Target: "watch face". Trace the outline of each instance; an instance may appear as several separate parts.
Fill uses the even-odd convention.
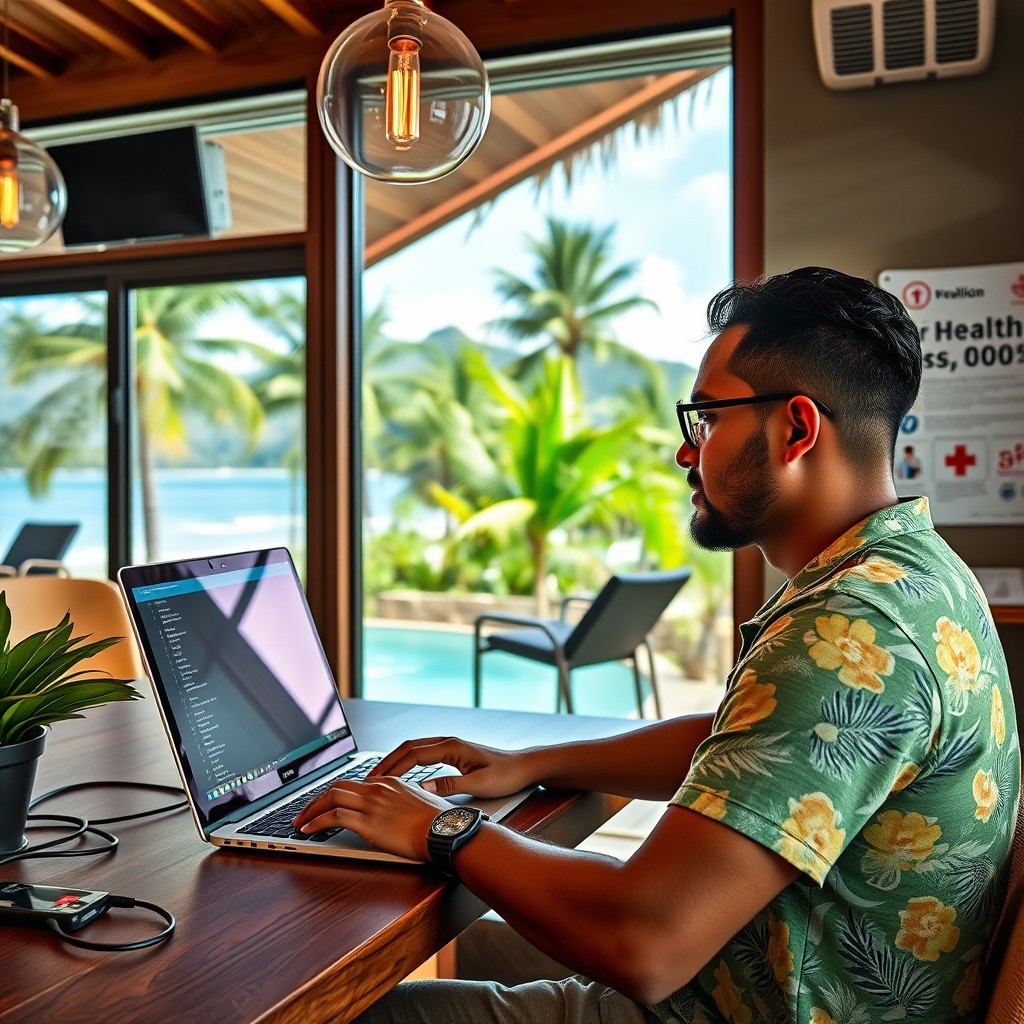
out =
[[[477,813],[474,809],[458,808],[453,808],[440,813],[435,819],[431,826],[431,831],[436,834],[448,836],[455,835],[463,831],[476,820]]]

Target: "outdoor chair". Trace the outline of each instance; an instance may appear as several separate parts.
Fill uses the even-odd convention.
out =
[[[32,574],[69,576],[69,572],[61,560],[68,549],[80,526],[77,522],[66,523],[52,522],[23,522],[6,553],[0,561],[0,576],[28,575]]]
[[[0,592],[5,592],[12,619],[11,641],[15,642],[34,633],[54,627],[69,610],[74,624],[73,636],[90,635],[94,640],[115,636],[125,639],[81,663],[81,667],[108,672],[114,678],[141,679],[146,676],[128,613],[118,587],[108,579],[98,578],[27,575],[0,580]]]
[[[499,612],[484,612],[475,618],[473,686],[474,707],[481,705],[481,659],[486,652],[499,651],[555,666],[558,673],[556,711],[574,712],[570,680],[571,671],[575,668],[628,659],[632,665],[639,717],[644,717],[642,688],[637,653],[641,646],[646,648],[656,715],[660,719],[661,712],[652,647],[648,636],[666,608],[692,574],[690,568],[669,571],[613,575],[596,596],[570,595],[562,599],[559,619],[545,619]],[[570,607],[584,600],[590,605],[575,625],[568,617]],[[508,632],[485,632],[483,627],[493,623],[525,627]]]

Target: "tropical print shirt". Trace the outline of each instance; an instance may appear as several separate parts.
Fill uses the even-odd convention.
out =
[[[673,802],[715,818],[777,852],[802,874],[715,955],[692,982],[652,1009],[662,1022],[750,1024],[866,1024],[903,1018],[937,1024],[977,1020],[984,947],[1003,900],[1008,854],[1020,787],[1020,749],[1006,664],[985,598],[973,575],[932,528],[927,500],[919,497],[879,511],[836,540],[741,628],[742,648],[712,729]]]

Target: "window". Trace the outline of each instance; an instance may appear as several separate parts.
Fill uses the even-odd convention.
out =
[[[547,616],[565,593],[596,590],[612,571],[694,565],[695,578],[674,618],[665,622],[659,649],[688,677],[717,677],[729,662],[731,557],[698,551],[687,542],[688,490],[672,459],[676,444],[673,401],[686,393],[703,349],[706,300],[732,278],[731,75],[728,32],[713,30],[614,48],[598,48],[499,62],[492,67],[492,121],[477,153],[451,176],[412,190],[366,182],[367,267],[363,285],[362,381],[364,697],[466,704],[470,696],[471,622],[479,610],[503,607]],[[605,461],[572,463],[569,454],[585,431],[604,435]],[[557,393],[565,418],[558,438],[552,436]],[[619,713],[617,707],[584,705],[591,713]],[[550,707],[550,683],[534,709]],[[578,394],[578,409],[564,404]]]
[[[0,356],[0,431],[5,441],[0,470],[0,533],[12,534],[23,519],[80,520],[82,526],[67,556],[72,572],[106,576],[127,562],[287,544],[302,571],[306,558],[305,497],[305,353],[306,292],[302,246],[268,236],[305,228],[304,92],[297,92],[42,128],[36,134],[45,145],[85,145],[167,131],[180,140],[180,125],[194,126],[202,143],[223,150],[232,222],[220,237],[261,236],[260,249],[172,256],[110,238],[111,246],[93,245],[87,273],[96,288],[49,295],[22,295],[56,280],[75,280],[73,269],[20,270],[4,280]],[[100,165],[85,186],[102,190],[108,168]],[[38,249],[39,256],[61,250],[60,238]]]

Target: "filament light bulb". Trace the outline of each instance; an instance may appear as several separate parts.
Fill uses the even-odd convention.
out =
[[[405,149],[417,142],[420,136],[420,67],[419,54],[421,46],[419,41],[407,36],[388,40],[390,52],[386,85],[386,135],[388,140],[398,148]]]
[[[456,26],[427,8],[422,0],[384,0],[382,8],[353,22],[338,36],[324,57],[317,85],[317,112],[331,147],[352,169],[376,180],[408,184],[433,181],[451,172],[470,156],[482,137],[490,112],[490,89],[482,59],[469,40]]]
[[[63,177],[49,154],[18,131],[19,124],[17,108],[8,98],[0,98],[0,253],[20,252],[38,245],[50,238],[61,225],[67,205],[67,193]]]
[[[12,229],[18,226],[20,218],[19,212],[20,202],[20,187],[17,170],[17,155],[13,148],[6,146],[0,141],[0,227],[7,229]]]

